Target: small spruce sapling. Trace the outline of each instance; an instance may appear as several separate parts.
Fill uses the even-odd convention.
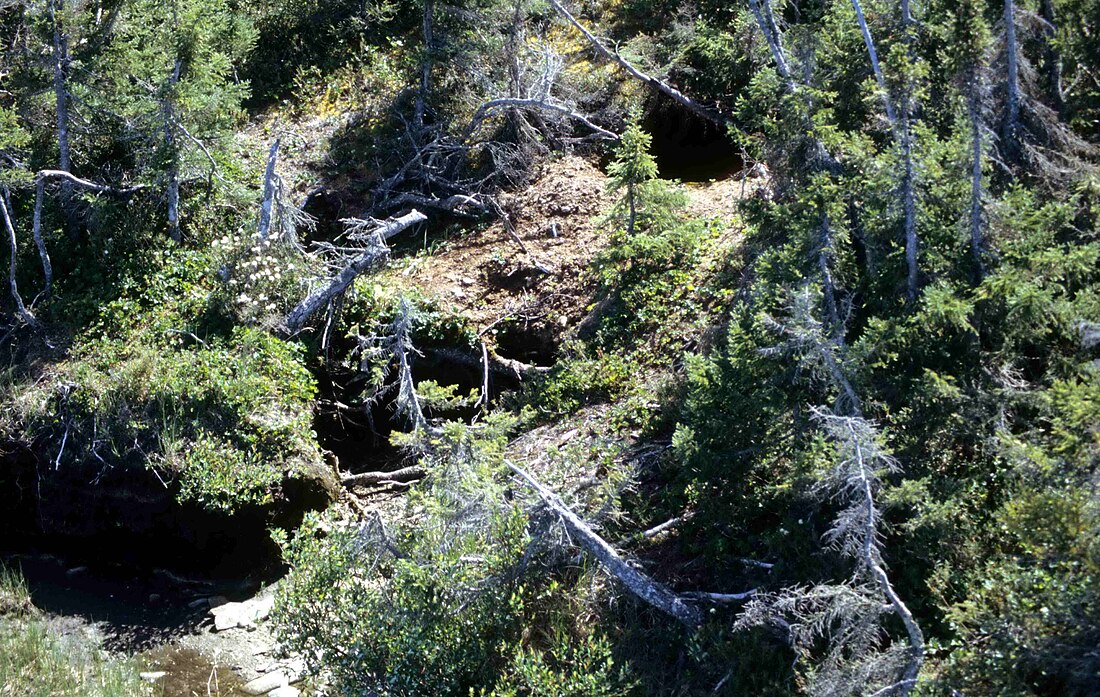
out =
[[[609,186],[610,191],[615,192],[625,191],[624,198],[615,206],[618,211],[624,204],[628,212],[626,224],[626,232],[628,237],[635,234],[639,208],[643,207],[647,191],[652,182],[657,181],[658,169],[656,160],[650,152],[652,138],[634,119],[623,134],[616,150],[616,158],[609,168],[611,179]]]

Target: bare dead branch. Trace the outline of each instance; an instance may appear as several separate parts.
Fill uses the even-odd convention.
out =
[[[343,476],[340,481],[346,486],[364,486],[381,484],[393,482],[408,483],[424,478],[427,474],[426,469],[418,465],[387,472],[379,471],[372,471]]]
[[[586,28],[557,0],[549,0],[552,7],[568,22],[582,34],[599,54],[617,64],[631,76],[653,87],[702,118],[722,126],[730,125],[732,121],[729,117],[699,103],[688,97],[678,90],[655,77],[643,72],[616,52],[612,51]]]
[[[536,376],[550,372],[550,368],[528,364],[517,360],[502,357],[491,351],[486,351],[488,369],[495,373],[509,375],[518,379]],[[473,368],[482,367],[482,360],[457,349],[448,348],[433,348],[427,350],[438,358]]]
[[[307,320],[348,288],[358,276],[389,256],[387,248],[384,241],[410,227],[427,219],[424,214],[414,209],[405,215],[380,223],[373,231],[377,241],[349,262],[346,267],[321,288],[311,293],[289,312],[286,319],[286,328],[291,335],[301,330]]]
[[[467,128],[464,140],[468,140],[477,130],[492,110],[505,108],[548,111],[553,112],[579,122],[604,139],[611,140],[619,140],[618,135],[595,124],[585,115],[562,105],[547,100],[512,97],[490,100],[479,107]]]
[[[507,463],[508,468],[536,492],[545,505],[560,519],[567,530],[582,547],[596,558],[603,568],[622,583],[635,595],[648,604],[672,617],[690,628],[701,626],[703,616],[700,610],[685,602],[683,598],[642,572],[629,565],[614,548],[599,536],[582,520],[554,493],[545,487],[524,469],[512,463]]]
[[[4,225],[11,251],[9,269],[9,287],[19,317],[25,322],[33,326],[37,324],[37,320],[25,305],[19,292],[16,279],[17,263],[17,240],[7,202],[9,194],[6,186],[0,192],[0,214],[3,218]]]

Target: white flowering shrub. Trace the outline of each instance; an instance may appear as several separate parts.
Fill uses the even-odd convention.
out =
[[[269,327],[278,325],[293,306],[308,293],[308,279],[312,274],[314,262],[295,244],[277,230],[266,240],[260,240],[254,235],[228,234],[213,241],[215,249],[225,255],[221,273],[225,283],[227,304],[236,318],[245,323]]]

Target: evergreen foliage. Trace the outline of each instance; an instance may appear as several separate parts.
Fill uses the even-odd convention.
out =
[[[411,488],[398,522],[312,514],[283,550],[292,571],[280,588],[278,618],[284,643],[330,671],[343,693],[400,695],[853,694],[1094,695],[1100,687],[1100,168],[1100,2],[1093,0],[649,1],[577,3],[568,23],[558,3],[306,0],[20,0],[0,3],[0,231],[9,280],[0,299],[0,469],[31,461],[40,486],[155,484],[179,504],[231,521],[286,504],[289,478],[307,471],[332,484],[313,421],[325,409],[367,421],[394,411],[392,444],[427,476]],[[570,150],[605,159],[614,202],[595,223],[605,239],[586,272],[588,318],[561,331],[552,369],[490,362],[491,333],[390,275],[354,279],[299,335],[287,330],[286,313],[372,243],[373,222],[416,207],[430,215],[422,240],[394,243],[369,271],[424,248],[416,262],[430,266],[429,241],[497,219],[508,233],[528,214],[497,194],[523,185],[546,154]],[[736,217],[708,218],[690,213],[689,185],[663,180],[645,112],[658,113],[673,86],[720,120],[745,157]],[[630,562],[707,612],[703,628],[689,632],[624,591],[508,473],[519,456]],[[22,671],[65,673],[64,649],[28,620],[21,639],[0,619],[0,676],[31,689]],[[279,223],[269,240],[256,235],[263,179],[276,186]],[[440,364],[423,380],[421,354],[453,350],[491,389]],[[524,248],[532,285],[513,288],[516,298],[558,274]],[[95,664],[109,695],[132,684],[109,664]],[[0,575],[0,613],[20,589]],[[276,138],[284,150],[267,177],[263,157]]]

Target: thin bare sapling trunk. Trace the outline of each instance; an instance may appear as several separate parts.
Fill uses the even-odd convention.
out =
[[[71,100],[68,84],[70,63],[69,38],[64,26],[66,9],[65,0],[48,0],[53,31],[52,60],[52,77],[55,100],[56,123],[58,146],[58,170],[71,173],[70,116],[69,108]],[[75,234],[71,214],[72,187],[64,180],[61,185],[61,201],[70,235]]]
[[[1005,153],[1010,161],[1017,161],[1020,154],[1019,133],[1020,109],[1020,88],[1018,54],[1018,46],[1015,23],[1015,0],[1003,0],[1003,18],[1005,37],[1006,72],[1005,77],[1005,114],[1002,129],[1002,135]]]
[[[175,125],[176,118],[175,109],[175,90],[178,83],[183,62],[177,60],[168,81],[166,92],[161,104],[162,115],[164,122],[164,144],[169,159],[168,163],[167,204],[167,217],[170,238],[177,242],[181,242],[181,236],[179,222],[179,154],[176,142]]]
[[[967,107],[971,136],[971,183],[969,223],[971,252],[979,282],[985,276],[985,268],[983,254],[983,178],[982,174],[983,162],[983,125],[981,115],[980,97],[978,93],[977,76],[972,74],[967,97]]]
[[[1040,0],[1040,12],[1045,24],[1044,31],[1046,42],[1044,62],[1052,106],[1060,116],[1064,116],[1065,105],[1062,81],[1063,77],[1062,56],[1057,44],[1057,25],[1053,0]]]
[[[860,0],[851,0],[866,48],[888,122],[893,132],[902,156],[902,170],[901,192],[903,215],[903,231],[907,272],[906,289],[907,297],[910,302],[916,301],[919,291],[919,268],[918,264],[919,242],[916,226],[915,176],[912,149],[911,108],[909,96],[904,97],[903,116],[899,117],[885,80],[874,41],[865,17]],[[904,28],[907,36],[912,28],[912,19],[907,0],[902,0],[902,9]]]
[[[16,275],[17,271],[17,240],[11,215],[8,204],[10,197],[7,187],[3,187],[0,191],[0,217],[2,217],[5,230],[10,248],[9,277],[9,289],[18,315],[21,320],[30,325],[37,325],[37,320],[27,308],[18,290]]]

